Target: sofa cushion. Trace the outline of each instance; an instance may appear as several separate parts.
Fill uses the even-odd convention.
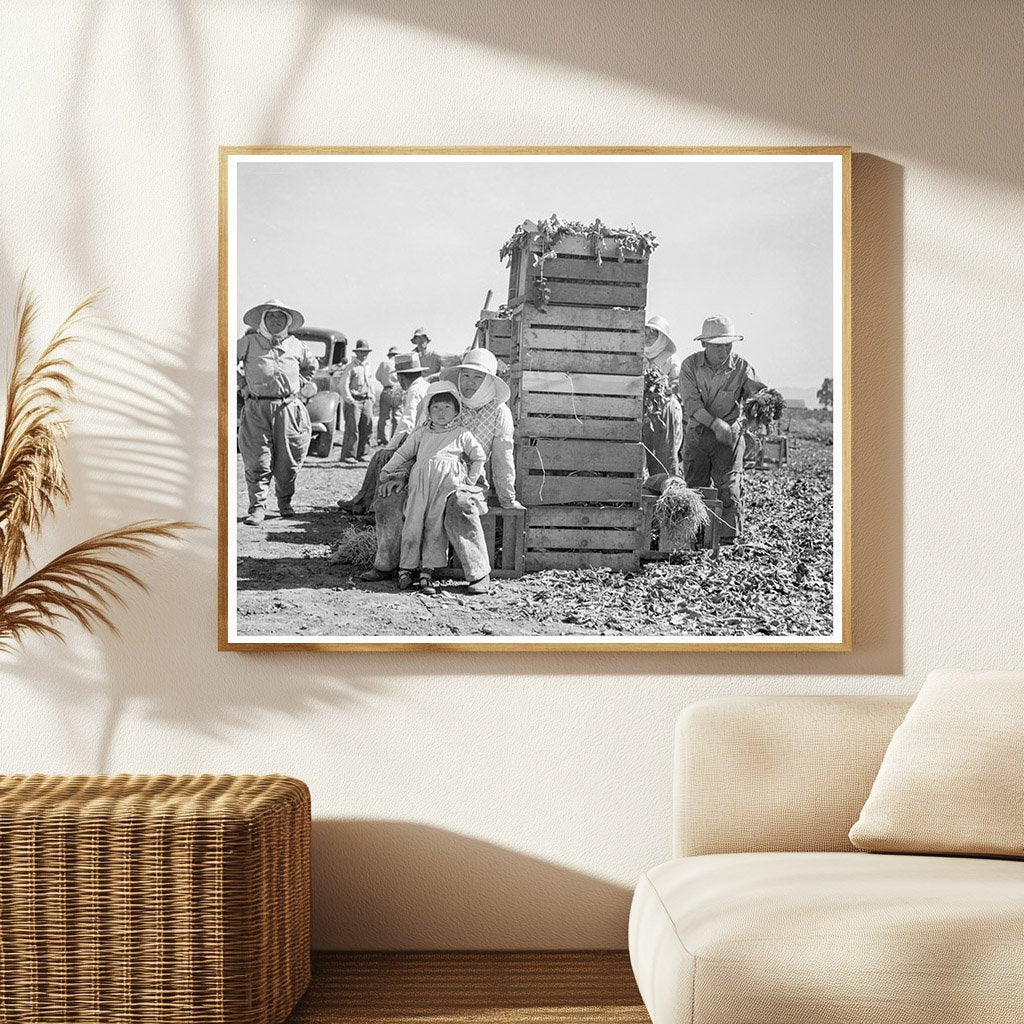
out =
[[[896,729],[860,817],[850,831],[851,842],[860,849],[879,852],[956,854],[1023,857],[1024,853],[1024,747],[1024,673],[947,671],[932,671],[902,724]]]
[[[1024,864],[1018,861],[831,853],[762,853],[699,856],[671,861],[644,874],[636,890],[630,917],[630,957],[639,987],[653,1024],[904,1024],[944,1021],[973,1024],[1024,1020]]]

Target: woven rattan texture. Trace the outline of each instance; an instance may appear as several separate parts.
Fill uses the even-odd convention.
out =
[[[310,799],[305,784],[283,776],[148,776],[74,777],[0,776],[0,1023],[17,1024],[270,1024],[284,1020],[308,985],[310,974]]]

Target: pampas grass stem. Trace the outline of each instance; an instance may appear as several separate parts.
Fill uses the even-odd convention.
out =
[[[18,292],[13,357],[5,399],[0,470],[0,650],[11,650],[30,634],[63,640],[62,626],[72,620],[91,631],[102,625],[117,633],[109,613],[115,604],[125,605],[118,588],[126,584],[146,589],[142,579],[122,561],[125,556],[154,554],[159,544],[197,526],[183,521],[143,521],[102,533],[77,544],[12,586],[21,565],[31,563],[29,546],[59,505],[69,504],[71,496],[60,451],[67,432],[65,409],[74,396],[73,366],[64,349],[78,340],[75,332],[99,294],[93,294],[78,304],[34,357],[33,328],[38,316],[38,302],[27,291],[24,278]]]

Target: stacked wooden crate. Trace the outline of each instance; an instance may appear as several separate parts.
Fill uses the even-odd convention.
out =
[[[638,569],[642,544],[641,490],[645,463],[641,439],[643,388],[643,350],[648,258],[637,251],[621,251],[616,237],[605,237],[600,262],[591,236],[567,234],[554,241],[536,232],[526,232],[512,253],[508,309],[511,313],[510,368],[511,405],[516,425],[515,459],[519,500],[526,506],[525,570],[602,566],[625,570]],[[551,251],[556,258],[539,259]]]

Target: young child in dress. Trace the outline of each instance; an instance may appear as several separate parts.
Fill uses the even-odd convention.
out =
[[[398,588],[410,588],[418,570],[421,593],[435,594],[434,571],[448,565],[448,543],[443,524],[446,501],[457,490],[478,490],[481,514],[487,510],[483,494],[475,485],[482,474],[486,453],[471,433],[460,424],[461,402],[457,387],[448,381],[438,381],[430,386],[423,401],[426,411],[425,421],[413,430],[380,472],[380,482],[408,477],[408,494],[402,531]]]

